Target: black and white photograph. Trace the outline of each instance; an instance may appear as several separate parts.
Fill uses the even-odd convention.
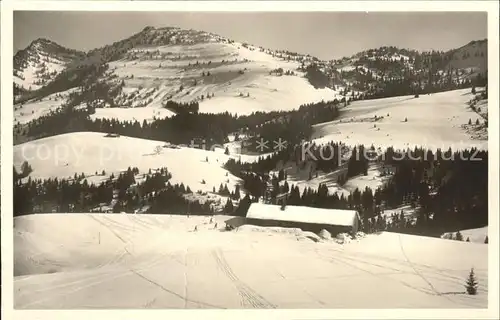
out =
[[[9,214],[12,233],[12,297],[14,310],[173,309],[479,309],[498,308],[497,291],[488,286],[492,276],[489,236],[498,242],[498,225],[492,225],[491,214],[498,216],[498,194],[491,194],[492,182],[498,187],[498,140],[490,144],[498,130],[498,92],[489,109],[489,90],[498,91],[498,80],[488,86],[488,54],[499,41],[489,36],[488,19],[496,19],[483,1],[484,11],[308,11],[304,2],[304,11],[167,11],[124,11],[96,10],[12,10],[12,71],[1,84],[12,86],[12,97],[2,102],[2,130],[12,135],[11,157],[2,159],[6,172],[13,165],[12,194],[2,188],[2,219]],[[3,50],[2,60],[11,57]]]

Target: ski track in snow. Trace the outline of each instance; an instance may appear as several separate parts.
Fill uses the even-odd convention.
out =
[[[486,306],[488,293],[487,280],[487,245],[388,233],[376,234],[342,245],[332,241],[316,243],[298,235],[270,230],[253,231],[249,228],[241,228],[236,232],[221,232],[210,227],[216,223],[221,225],[229,218],[224,216],[206,217],[190,217],[151,215],[129,215],[54,214],[17,217],[14,247],[16,264],[24,263],[25,274],[14,278],[15,309],[52,308],[72,309],[77,308],[215,308],[219,309],[234,308],[265,309],[285,308],[388,307],[477,308]],[[473,265],[480,285],[477,296],[465,296],[463,283]],[[86,253],[87,262],[81,265],[81,260],[74,260],[71,254],[83,249],[82,244],[100,232],[100,242]],[[43,263],[53,265],[57,272],[47,274],[46,265],[38,265],[24,255],[43,257]],[[194,226],[198,226],[198,232],[192,232]],[[85,228],[89,233],[77,231]]]
[[[216,260],[218,266],[224,273],[233,283],[236,287],[239,293],[243,300],[242,307],[246,307],[249,305],[254,308],[277,308],[275,306],[257,293],[250,287],[243,282],[236,276],[220,250],[217,250],[213,252],[214,259]]]

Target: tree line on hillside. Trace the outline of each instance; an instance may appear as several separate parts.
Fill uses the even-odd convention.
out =
[[[226,163],[225,168],[243,180],[243,187],[255,199],[265,195],[269,182],[273,186],[271,199],[280,193],[289,193],[287,204],[327,208],[346,209],[355,209],[359,211],[364,220],[371,219],[383,219],[380,215],[384,208],[396,208],[404,204],[409,204],[418,209],[416,223],[405,221],[398,224],[398,230],[403,226],[414,233],[438,235],[445,231],[481,227],[488,224],[488,151],[480,151],[473,148],[454,152],[449,149],[445,151],[439,150],[435,152],[420,147],[413,150],[397,151],[389,147],[385,152],[374,158],[380,165],[390,167],[394,174],[385,185],[376,190],[355,190],[348,196],[328,194],[328,189],[323,183],[317,191],[306,187],[301,195],[297,186],[290,185],[285,170],[279,170],[277,174],[269,176],[267,172],[274,170],[279,162],[294,161],[294,147],[287,150],[261,159],[250,164],[231,159]],[[340,174],[337,182],[340,187],[351,177],[367,174],[368,160],[362,155],[366,153],[363,145],[352,149],[351,156],[346,164],[347,169],[345,174]],[[337,160],[332,159],[333,165],[322,173],[338,168]],[[320,162],[309,157],[308,162]],[[369,225],[370,221],[364,221]]]
[[[349,71],[341,69],[338,75],[340,82],[348,80],[356,90],[365,92],[364,98],[377,98],[407,95],[432,93],[476,86],[485,86],[487,82],[487,70],[474,74],[470,71],[457,69],[455,61],[467,59],[471,55],[466,51],[460,53],[460,49],[447,51],[434,51],[418,52],[414,50],[399,49],[394,47],[382,47],[380,48],[367,50],[351,58],[334,61],[334,65],[344,65],[346,61],[352,60],[354,69]],[[484,57],[484,52],[475,51],[475,57]]]
[[[271,154],[265,156],[261,156],[254,162],[243,162],[237,158],[230,158],[224,165],[225,169],[234,175],[241,178],[245,173],[264,175],[270,171],[274,170],[281,164],[292,162],[295,164],[296,170],[304,170],[307,164],[314,163],[314,172],[321,171],[325,173],[333,172],[343,165],[347,168],[344,180],[360,174],[367,174],[368,166],[368,158],[374,156],[370,154],[375,151],[373,146],[367,151],[363,145],[355,146],[352,148],[350,157],[346,157],[347,149],[345,145],[340,142],[332,142],[321,144],[317,144],[313,142],[301,142],[298,144],[287,144],[286,147]],[[309,180],[313,178],[313,166],[309,166]]]
[[[99,185],[89,184],[85,174],[75,174],[73,178],[65,179],[32,179],[28,177],[27,181],[22,181],[23,176],[14,169],[14,216],[36,213],[64,212],[101,212],[102,208],[111,205],[111,211],[117,213],[122,212],[133,213],[137,210],[147,208],[145,212],[157,214],[213,214],[215,210],[212,200],[202,202],[195,199],[187,199],[186,196],[194,193],[189,187],[181,183],[172,185],[169,180],[173,177],[167,168],[161,168],[153,172],[149,171],[142,182],[137,182],[135,178],[139,173],[138,169],[129,167],[127,171],[120,173],[116,178],[113,174]],[[231,193],[227,186],[221,184],[217,194],[215,187],[213,193],[228,197],[223,211],[229,214],[234,212],[233,200],[239,200],[239,186]],[[106,172],[96,172],[96,176],[105,176]]]
[[[231,215],[245,216],[250,204],[265,195],[270,183],[272,187],[271,200],[281,193],[288,193],[287,204],[292,205],[339,209],[353,209],[359,212],[366,232],[386,230],[434,236],[451,231],[482,227],[488,224],[488,152],[471,149],[456,151],[450,149],[433,151],[422,148],[400,151],[388,148],[375,159],[381,166],[391,166],[394,173],[387,183],[374,191],[367,187],[363,190],[356,189],[346,196],[341,193],[330,194],[326,185],[322,183],[317,190],[307,187],[301,190],[288,179],[289,173],[282,169],[275,174],[268,175],[269,170],[274,170],[276,162],[294,158],[294,146],[287,150],[261,159],[252,165],[233,160],[228,161],[226,168],[244,181],[242,187],[246,192],[245,198],[239,199],[239,186],[231,193],[226,186],[221,184],[218,191],[214,188],[212,192],[228,198],[222,212]],[[211,201],[187,200],[185,196],[194,192],[182,184],[170,185],[171,175],[166,168],[148,174],[143,182],[136,183],[137,168],[130,169],[116,177],[112,176],[100,185],[89,184],[83,174],[77,174],[71,179],[58,179],[36,180],[29,178],[23,184],[22,179],[31,169],[28,163],[22,167],[25,174],[14,171],[14,215],[27,214],[37,212],[87,212],[104,204],[113,203],[113,212],[130,212],[147,206],[150,213],[214,214]],[[339,175],[339,180],[366,174],[367,161],[357,156],[368,149],[358,145],[352,152],[346,164],[346,173]],[[413,218],[394,212],[388,217],[384,212],[407,204],[416,211]],[[317,161],[309,158],[309,162]]]
[[[184,113],[197,113],[199,110],[199,102],[181,103],[170,100],[168,100],[163,106],[163,107],[172,111],[177,114]]]
[[[298,110],[268,113],[258,112],[243,116],[232,115],[227,112],[218,114],[210,114],[194,112],[180,112],[169,118],[152,120],[152,122],[124,121],[119,121],[115,119],[91,119],[90,115],[95,112],[95,107],[89,105],[85,108],[75,108],[76,102],[49,113],[34,120],[23,126],[14,126],[15,134],[35,138],[41,138],[71,132],[88,131],[119,134],[132,137],[156,140],[189,145],[194,142],[198,144],[203,142],[206,146],[227,143],[229,133],[238,132],[254,138],[248,142],[253,144],[260,138],[274,141],[280,138],[290,142],[294,142],[308,138],[312,130],[311,126],[320,122],[334,120],[339,114],[337,106],[340,102],[335,100],[328,102],[321,102],[300,106]],[[176,104],[176,108],[189,110],[196,107],[198,103],[184,105]]]
[[[76,67],[63,70],[51,82],[37,90],[24,94],[16,100],[16,103],[22,103],[34,99],[40,99],[57,92],[62,92],[73,88],[86,87],[88,92],[92,91],[92,86],[105,81],[98,81],[109,69],[109,64],[83,64]],[[19,93],[18,89],[14,88],[14,93]],[[105,95],[109,97],[109,94]]]

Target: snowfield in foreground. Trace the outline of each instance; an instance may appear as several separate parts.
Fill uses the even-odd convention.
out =
[[[331,141],[341,141],[347,145],[363,144],[377,148],[383,148],[391,146],[398,148],[426,147],[434,150],[438,148],[446,150],[450,147],[454,150],[475,147],[481,149],[488,149],[487,131],[478,127],[484,126],[484,119],[466,104],[473,98],[470,88],[427,95],[421,95],[418,99],[411,96],[404,96],[371,100],[357,101],[342,109],[340,119],[331,122],[319,124],[314,127],[313,140],[319,144]],[[480,126],[475,126],[476,119],[480,121]],[[467,125],[470,119],[473,125]]]
[[[225,232],[221,230],[228,216],[202,217],[196,216],[137,215],[44,214],[14,217],[14,300],[16,309],[54,308],[58,309],[85,308],[486,308],[488,291],[487,255],[488,245],[389,233],[376,234],[342,245],[330,240],[315,242],[295,230],[253,228],[249,226],[241,226],[237,231]],[[478,296],[464,295],[464,282],[473,266],[479,283]]]

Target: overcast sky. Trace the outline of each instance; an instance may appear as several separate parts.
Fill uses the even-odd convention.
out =
[[[285,49],[302,53],[308,53],[321,59],[333,59],[351,55],[362,50],[389,45],[420,50],[445,50],[462,46],[470,41],[487,38],[487,14],[478,12],[474,13],[457,12],[453,13],[436,12],[432,13],[415,13],[411,12],[397,13],[330,12],[288,13],[239,13],[137,12],[49,12],[19,11],[14,13],[14,51],[24,48],[32,41],[41,37],[47,38],[69,48],[81,50],[88,50],[126,38],[148,26],[160,27],[173,26],[213,32],[237,41],[244,41],[271,49]]]

